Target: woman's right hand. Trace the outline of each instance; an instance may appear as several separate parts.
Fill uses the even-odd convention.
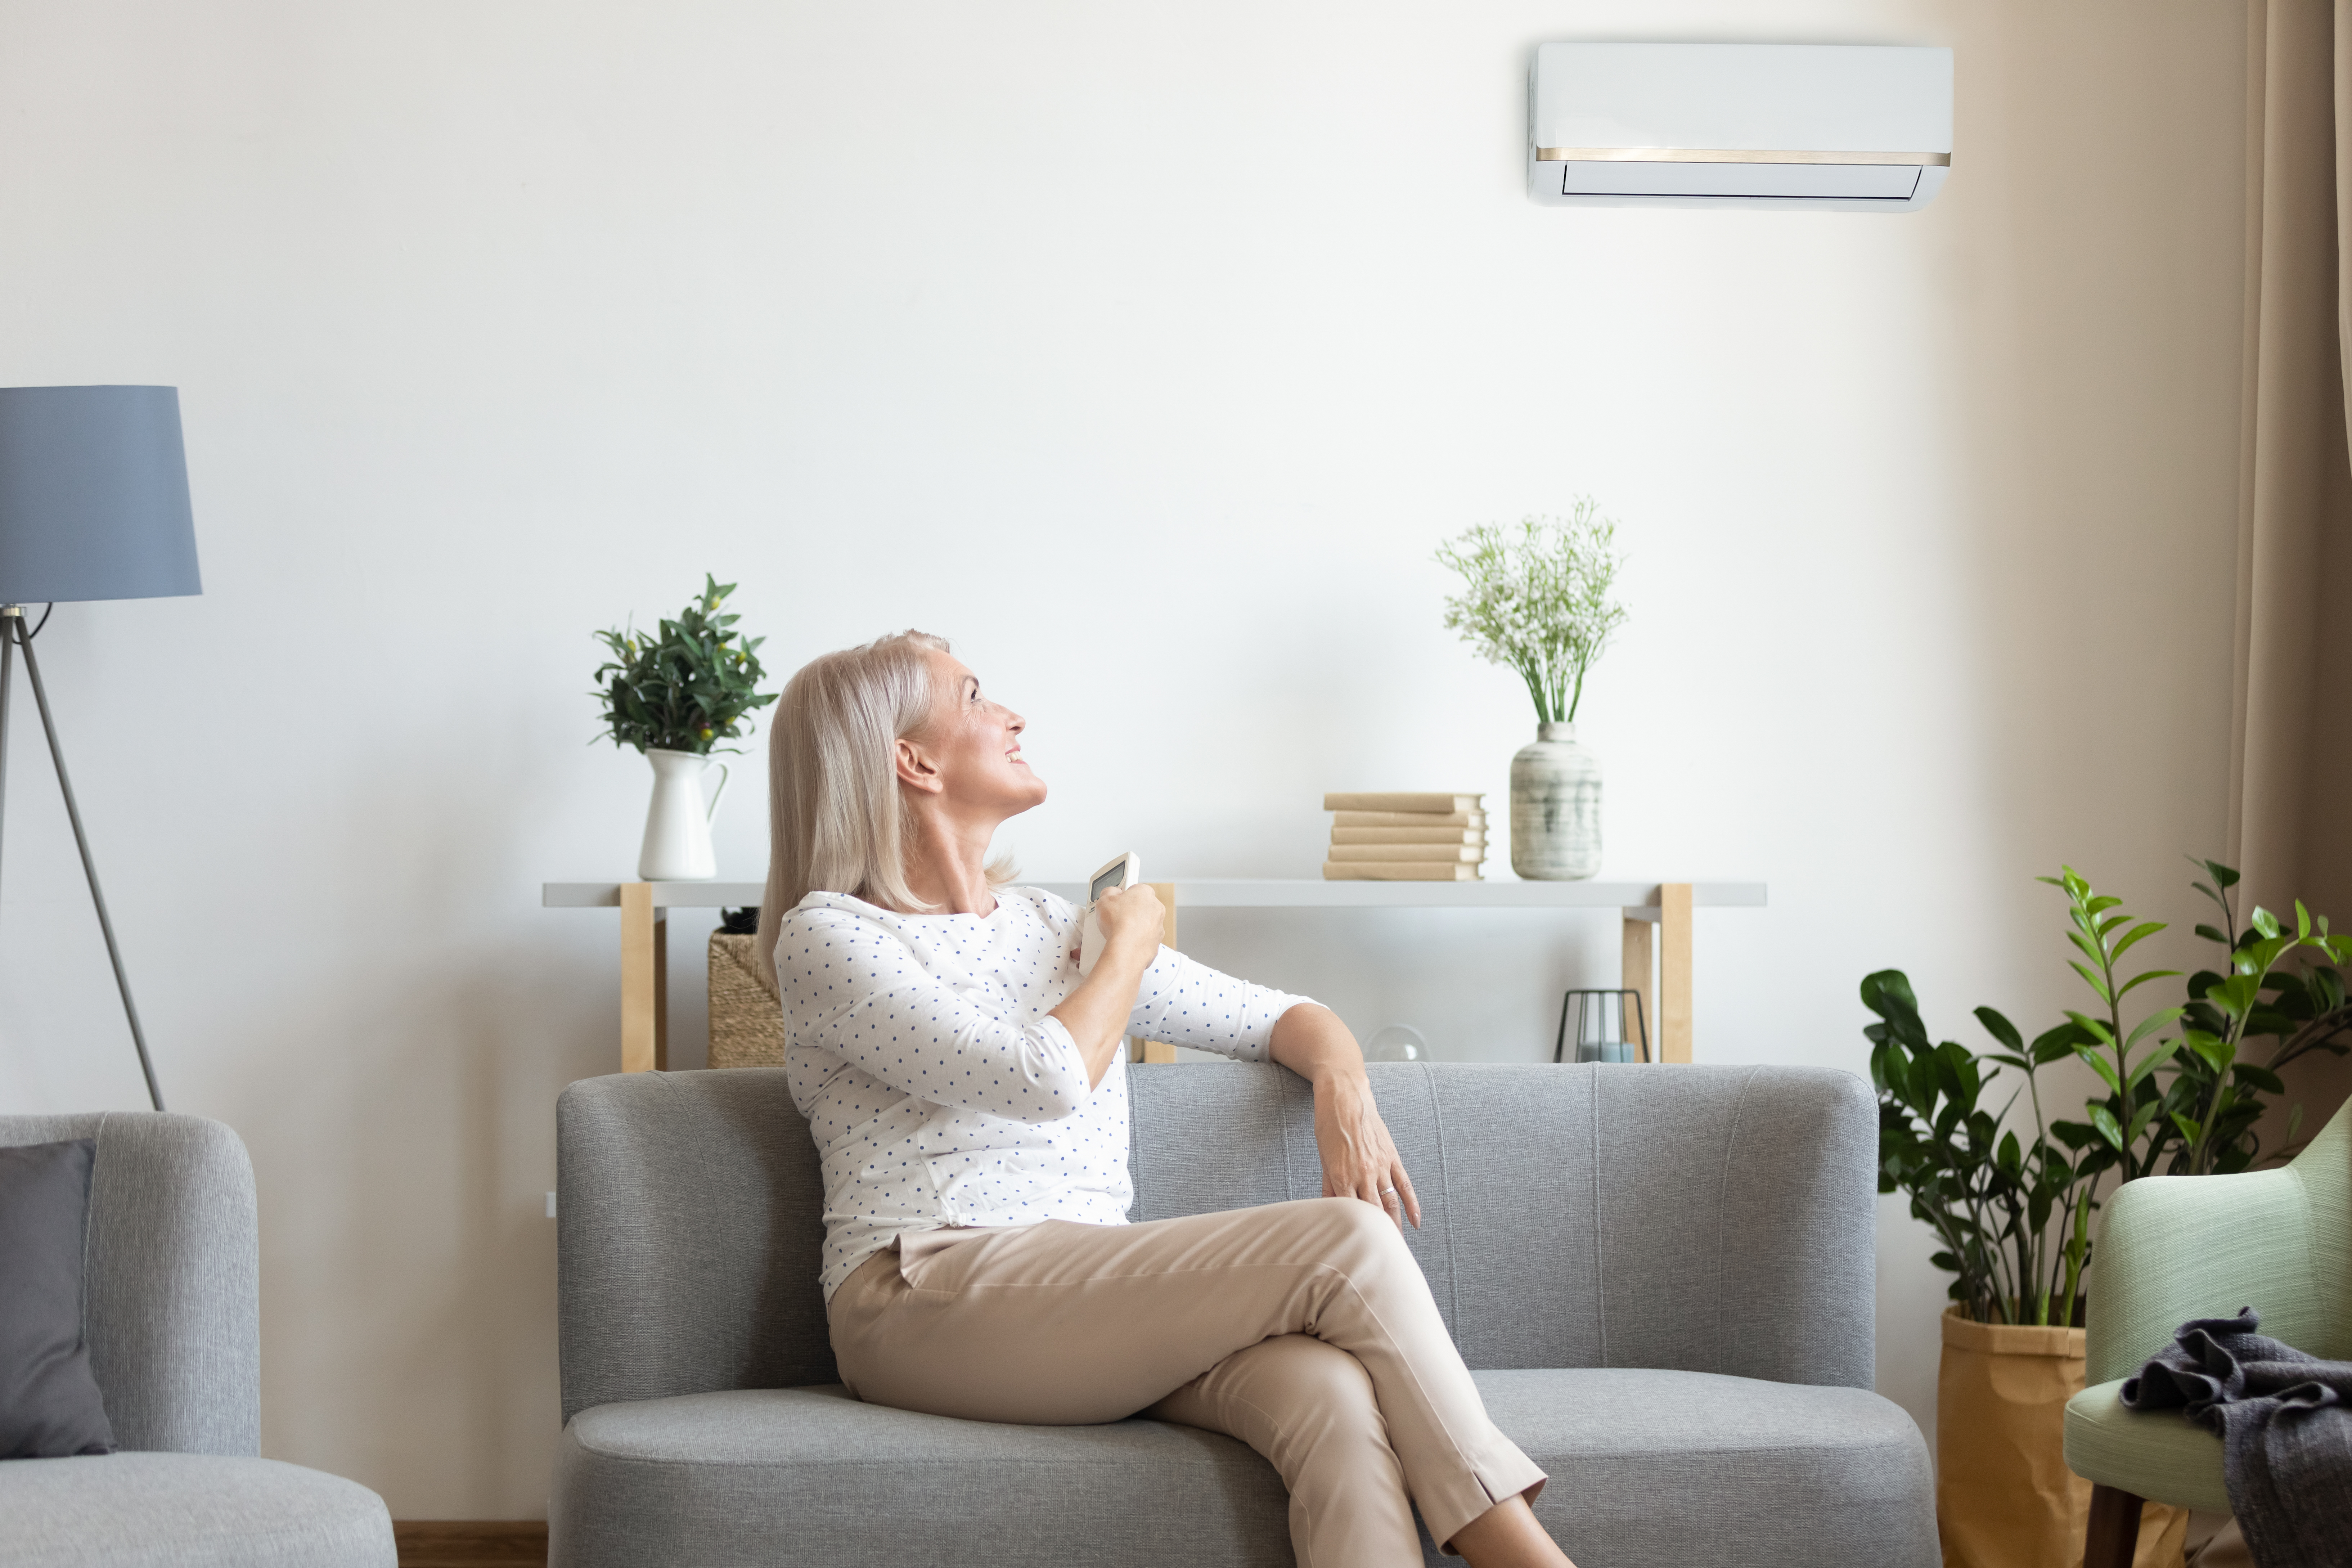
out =
[[[1146,883],[1108,891],[1099,897],[1094,909],[1108,950],[1126,955],[1139,953],[1146,968],[1155,957],[1164,931],[1165,910],[1154,889]]]
[[[1105,945],[1091,971],[1049,1015],[1067,1028],[1087,1063],[1090,1087],[1100,1083],[1123,1041],[1127,1023],[1136,1005],[1140,978],[1158,958],[1165,912],[1157,894],[1147,884],[1104,893],[1093,909]]]

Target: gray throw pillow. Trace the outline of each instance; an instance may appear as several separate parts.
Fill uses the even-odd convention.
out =
[[[0,1149],[0,1460],[112,1453],[116,1446],[91,1370],[84,1333],[84,1248],[96,1145],[89,1139]]]

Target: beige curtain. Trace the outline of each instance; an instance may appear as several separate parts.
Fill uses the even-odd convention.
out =
[[[2285,910],[2296,897],[2352,927],[2352,738],[2346,722],[2352,663],[2352,464],[2347,464],[2346,363],[2352,334],[2352,0],[2250,0],[2246,335],[2230,848],[2250,900]],[[2293,1088],[2305,1103],[2306,1134],[2345,1099],[2352,1070],[2330,1058],[2311,1064]]]

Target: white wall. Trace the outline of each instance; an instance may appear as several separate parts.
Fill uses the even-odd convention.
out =
[[[1010,836],[1033,875],[1065,879],[1131,845],[1155,875],[1312,875],[1333,787],[1503,788],[1532,720],[1511,676],[1477,663],[1439,626],[1441,535],[1594,494],[1623,524],[1631,623],[1590,686],[1582,727],[1608,767],[1608,876],[1767,879],[1772,907],[1700,920],[1700,1057],[1863,1067],[1857,978],[1901,963],[1950,1027],[1979,999],[2042,1017],[2065,995],[2048,870],[2065,857],[2158,912],[2187,911],[2176,855],[2221,845],[2238,404],[2243,37],[2233,8],[2193,0],[1340,4],[425,4],[0,2],[0,384],[139,380],[181,386],[207,589],[201,599],[65,606],[39,643],[172,1103],[230,1121],[252,1148],[264,1205],[266,1451],[363,1479],[403,1517],[519,1518],[541,1510],[554,1421],[551,1098],[614,1061],[614,918],[538,908],[541,880],[627,873],[647,786],[641,760],[592,745],[591,628],[674,609],[715,569],[777,667],[908,624],[942,631],[1034,724],[1028,748],[1055,797]],[[1958,47],[1958,154],[1946,194],[1919,216],[1546,210],[1521,195],[1526,49],[1574,36],[1947,42]],[[1613,972],[1612,920],[1402,914],[1188,921],[1187,944],[1240,970],[1327,994],[1360,1030],[1409,1021],[1454,1057],[1542,1054],[1562,984]],[[141,1096],[54,795],[18,728],[0,911],[0,1108],[131,1107]],[[1881,1387],[1931,1422],[1937,1277],[1920,1231],[1891,1208],[1883,1230]],[[756,757],[720,823],[724,874],[762,874]]]

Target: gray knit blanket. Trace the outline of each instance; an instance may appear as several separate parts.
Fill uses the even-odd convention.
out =
[[[2191,1321],[2177,1330],[2175,1343],[2147,1363],[2120,1390],[2121,1403],[2134,1410],[2175,1409],[2223,1439],[2227,1489],[2239,1526],[2259,1568],[2352,1568],[2352,1362],[2324,1362],[2256,1331],[2260,1317],[2249,1307],[2235,1317]]]

